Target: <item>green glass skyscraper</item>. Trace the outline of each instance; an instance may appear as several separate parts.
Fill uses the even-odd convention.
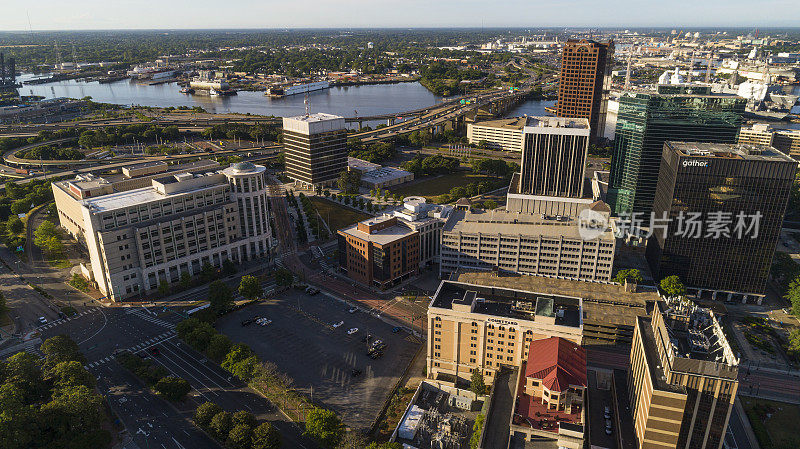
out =
[[[682,85],[659,86],[659,92],[627,92],[621,95],[617,119],[609,189],[607,198],[614,214],[626,212],[640,212],[648,215],[652,209],[656,189],[664,142],[668,140],[735,144],[746,103],[746,99],[733,96],[711,95],[708,86]]]

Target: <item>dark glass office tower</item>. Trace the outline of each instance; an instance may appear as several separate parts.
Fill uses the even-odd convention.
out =
[[[347,135],[344,118],[330,114],[316,113],[303,116],[283,118],[283,139],[286,170],[287,177],[308,188],[331,185],[335,183],[341,173],[347,169]]]
[[[660,86],[659,93],[625,92],[620,99],[615,135],[615,146],[613,155],[608,196],[608,202],[614,214],[625,212],[650,212],[653,204],[664,142],[668,140],[735,144],[746,102],[740,97],[698,94],[699,86]]]
[[[556,107],[556,116],[570,118],[585,118],[589,120],[591,133],[590,140],[595,141],[598,135],[602,135],[604,129],[611,78],[610,74],[614,50],[614,41],[603,43],[584,39],[582,40],[569,40],[565,43],[562,53],[562,60],[559,84],[558,99]]]
[[[769,146],[673,142],[665,142],[653,211],[657,217],[667,216],[669,220],[665,233],[658,229],[648,242],[646,254],[655,279],[677,274],[688,287],[718,293],[738,293],[757,296],[763,296],[798,162]],[[697,213],[702,226],[699,232],[690,226],[689,215]],[[724,223],[727,233],[717,232]],[[737,219],[741,213],[745,219]]]

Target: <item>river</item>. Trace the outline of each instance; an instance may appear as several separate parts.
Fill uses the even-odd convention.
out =
[[[239,91],[235,96],[216,97],[180,93],[176,83],[149,85],[129,80],[106,84],[69,80],[52,83],[35,85],[24,85],[19,91],[21,95],[38,95],[49,99],[58,97],[81,98],[91,96],[94,101],[104,103],[161,107],[199,106],[212,113],[247,113],[263,115],[286,116],[302,115],[305,111],[304,95],[295,95],[276,99],[264,96],[262,92]],[[378,115],[401,112],[423,108],[440,102],[443,98],[433,94],[417,82],[407,83],[337,87],[310,93],[308,97],[312,112],[324,112],[348,117]],[[545,115],[544,106],[553,105],[554,101],[528,101],[508,112],[507,116],[532,115]],[[18,78],[22,82],[34,78],[29,73]],[[372,126],[382,122],[372,122]]]

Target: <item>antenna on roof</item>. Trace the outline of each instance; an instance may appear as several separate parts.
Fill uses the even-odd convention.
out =
[[[305,113],[306,117],[309,117],[310,115],[310,105],[309,100],[307,92],[304,96]]]

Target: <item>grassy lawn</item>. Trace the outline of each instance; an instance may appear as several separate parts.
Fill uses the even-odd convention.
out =
[[[742,404],[750,421],[752,427],[762,449],[768,449],[773,448],[778,449],[800,447],[800,439],[797,435],[796,426],[800,419],[800,406],[781,402],[745,397],[741,397]]]
[[[439,195],[450,192],[453,187],[464,186],[474,182],[489,181],[494,181],[500,178],[481,175],[477,175],[467,171],[460,171],[437,177],[426,178],[419,182],[406,186],[402,186],[395,189],[391,189],[392,193],[399,194],[403,196],[424,196],[430,200]]]
[[[324,220],[326,220],[331,231],[334,235],[337,230],[353,224],[371,217],[369,215],[353,210],[340,205],[328,200],[315,197],[308,197]]]

